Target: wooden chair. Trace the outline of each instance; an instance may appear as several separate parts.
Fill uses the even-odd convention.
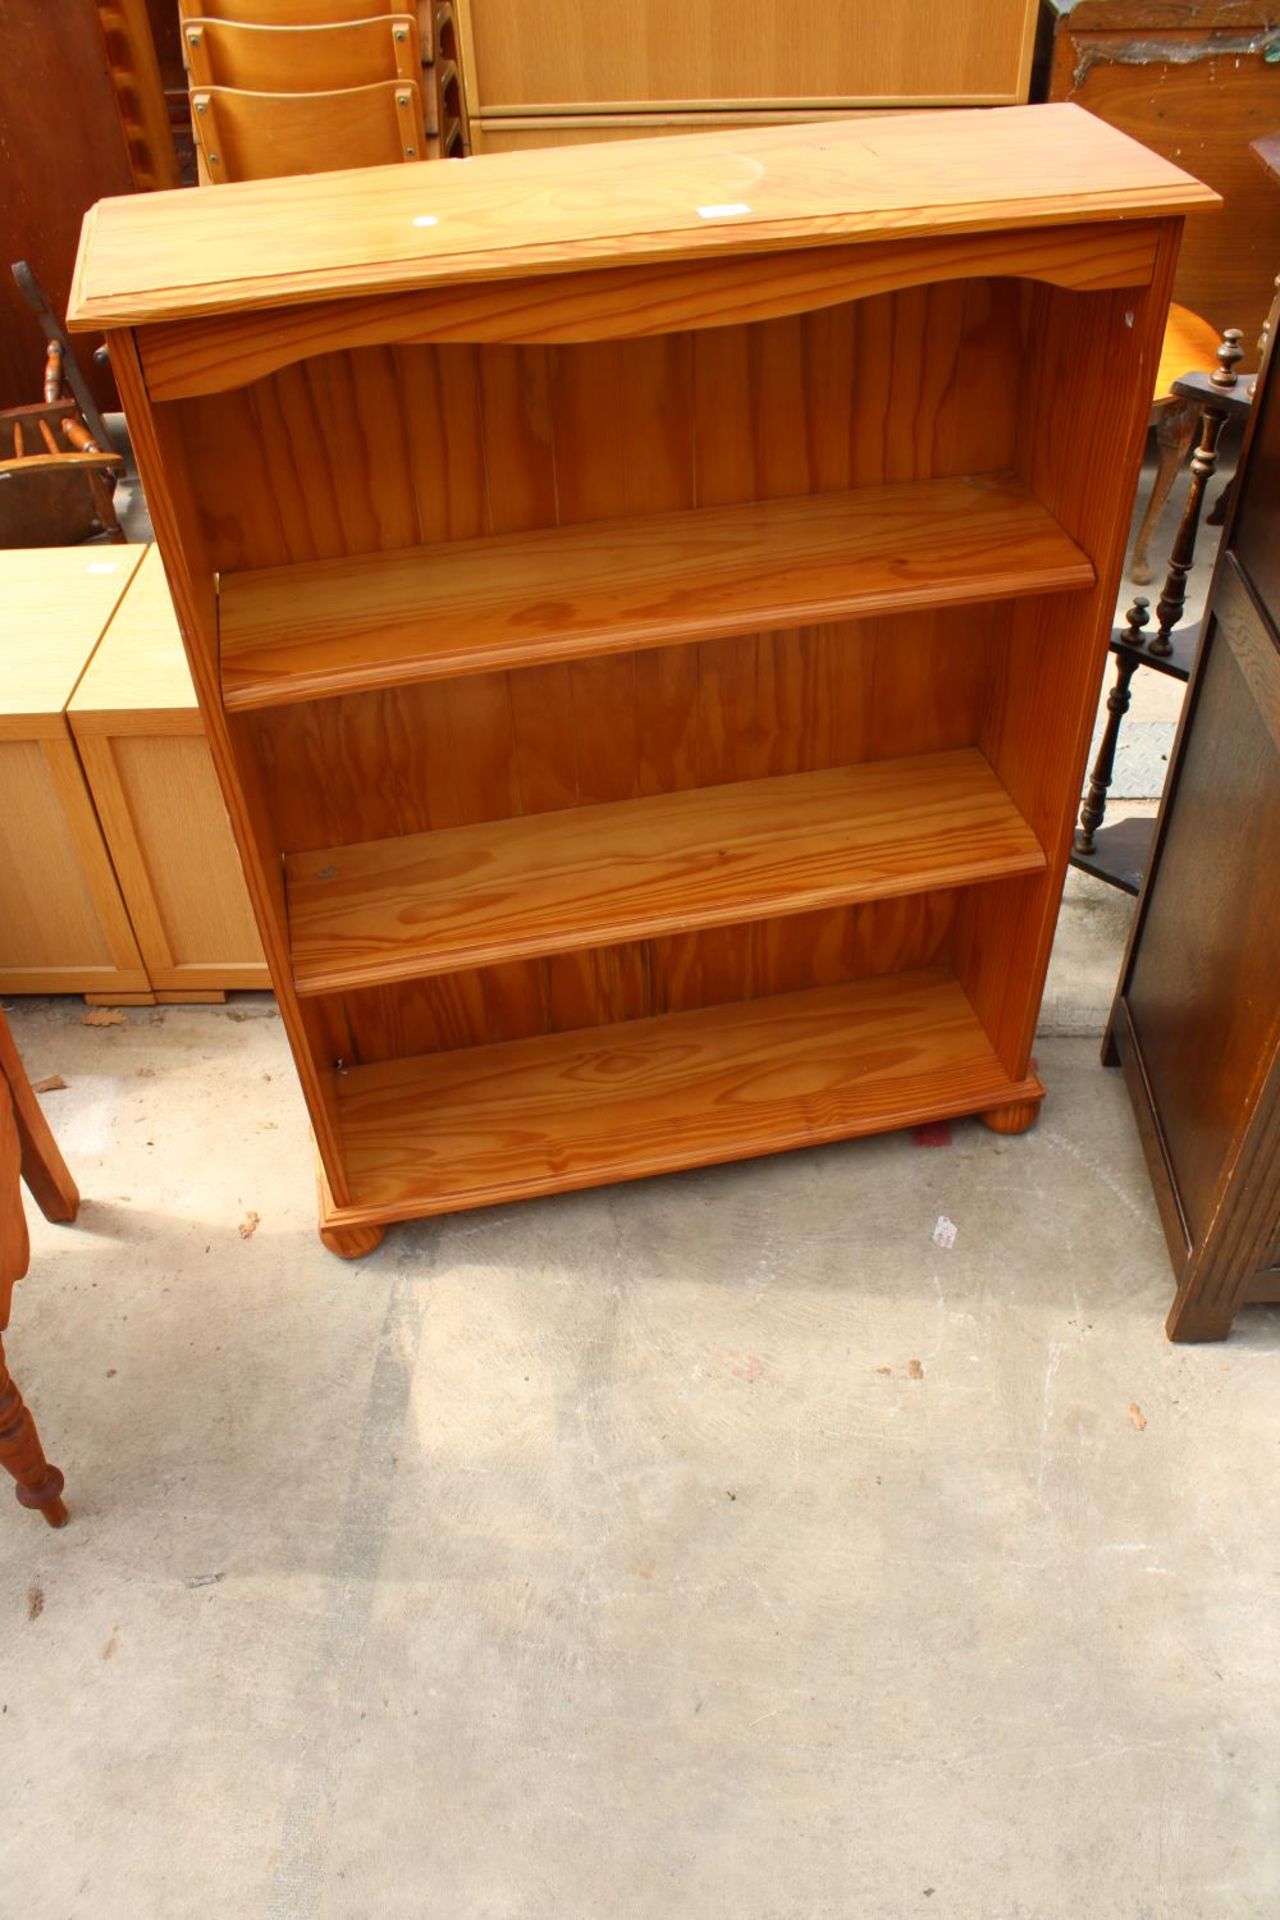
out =
[[[115,511],[112,491],[124,463],[118,451],[98,445],[79,414],[75,401],[62,393],[62,347],[54,340],[47,348],[43,403],[0,411],[0,547],[74,545],[100,530],[119,543],[126,538]]]
[[[258,93],[328,93],[390,81],[421,81],[422,63],[418,25],[412,14],[403,13],[306,28],[262,26],[237,21],[204,19],[187,21],[182,30],[192,88],[227,87]],[[349,5],[361,5],[364,0],[347,0]]]
[[[434,57],[431,0],[180,0],[180,13],[184,24],[201,20],[220,20],[273,28],[307,29],[412,12],[417,21],[424,60],[429,65]]]
[[[1174,392],[1174,383],[1187,372],[1212,365],[1220,337],[1213,327],[1190,309],[1175,304],[1170,307],[1152,400],[1151,424],[1156,428],[1158,463],[1150,497],[1135,538],[1128,573],[1134,584],[1148,584],[1153,577],[1148,553],[1151,539],[1179,469],[1189,452],[1197,418],[1197,409]]]
[[[471,150],[469,120],[457,27],[452,0],[437,0],[434,13],[434,36],[437,56],[434,76],[441,157],[465,157]]]
[[[422,92],[417,83],[400,81],[325,93],[252,93],[219,87],[196,91],[191,98],[199,158],[209,184],[368,167],[422,160],[426,139]]]
[[[33,1091],[7,1025],[0,1014],[0,1336],[7,1330],[13,1288],[29,1269],[29,1243],[21,1192],[23,1178],[47,1219],[61,1223],[75,1220],[79,1196]],[[48,1463],[30,1413],[10,1375],[0,1339],[0,1465],[16,1480],[16,1497],[22,1506],[41,1511],[51,1527],[65,1525],[68,1512],[62,1499],[63,1474]]]

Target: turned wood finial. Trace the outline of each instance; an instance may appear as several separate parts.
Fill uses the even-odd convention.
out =
[[[1218,367],[1210,374],[1211,384],[1220,389],[1234,388],[1238,382],[1238,375],[1235,370],[1238,365],[1245,357],[1241,343],[1243,337],[1241,329],[1230,328],[1223,331],[1222,339],[1223,343],[1217,350]]]
[[[1150,600],[1144,596],[1135,596],[1126,616],[1126,630],[1121,637],[1128,644],[1140,649],[1145,642],[1142,630],[1150,621]]]

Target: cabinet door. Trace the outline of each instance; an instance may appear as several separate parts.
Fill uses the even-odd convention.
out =
[[[782,102],[846,104],[1006,104],[1026,99],[1035,19],[1034,0],[839,0],[641,0],[622,6],[615,0],[466,0],[469,105],[473,114],[620,108],[630,105],[695,106]]]
[[[1172,1338],[1212,1338],[1225,1334],[1240,1303],[1274,1294],[1280,1202],[1280,636],[1275,619],[1280,590],[1280,490],[1280,398],[1273,358],[1259,391],[1250,442],[1239,474],[1237,506],[1213,585],[1203,645],[1192,682],[1112,1026],[1134,1101],[1180,1287],[1168,1326]]]
[[[167,996],[270,985],[232,834],[206,742],[194,713],[169,716],[171,730],[149,730],[146,716],[137,716],[131,729],[112,734],[87,728],[78,732],[78,746],[153,989]]]
[[[146,995],[149,983],[73,747],[59,720],[51,720],[42,735],[28,739],[0,738],[0,993],[84,992],[93,995]]]

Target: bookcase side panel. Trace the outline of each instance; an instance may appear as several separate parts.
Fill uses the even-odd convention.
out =
[[[1094,563],[1097,584],[1086,591],[1030,599],[1014,604],[1008,642],[998,651],[982,747],[1048,855],[1045,875],[967,898],[959,909],[956,968],[1007,1072],[1016,1079],[1026,1072],[1057,916],[1083,773],[1103,673],[1182,223],[1174,219],[1163,224],[1153,280],[1146,287],[1088,294],[1037,287],[1030,302],[1026,397],[1018,465],[1035,492]]]
[[[332,1077],[314,1057],[293,985],[289,961],[279,846],[273,840],[269,810],[260,791],[256,763],[236,751],[223,710],[217,671],[218,647],[215,572],[204,533],[193,471],[167,408],[151,406],[131,333],[111,335],[112,362],[128,419],[132,441],[181,631],[217,776],[240,853],[247,888],[322,1158],[336,1199],[341,1200],[346,1190],[336,1126]]]

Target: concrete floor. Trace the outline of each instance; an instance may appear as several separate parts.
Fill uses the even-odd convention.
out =
[[[1035,1133],[1005,1141],[965,1122],[941,1148],[898,1136],[404,1229],[354,1267],[327,1257],[315,1239],[309,1145],[279,1020],[264,997],[217,1009],[132,1011],[118,1027],[85,1027],[79,1002],[20,1002],[12,1022],[32,1073],[65,1076],[45,1103],[86,1196],[76,1228],[33,1223],[34,1271],[16,1296],[9,1354],[67,1482],[74,1521],[62,1535],[0,1503],[0,1913],[7,1920],[422,1917],[426,1920],[889,1920],[919,1912],[967,1920],[1243,1920],[1280,1907],[1279,1311],[1251,1310],[1225,1346],[1174,1349],[1162,1336],[1170,1274],[1123,1088],[1096,1058],[1127,902],[1075,877],[1038,1057],[1051,1097]]]
[[[400,1230],[354,1267],[320,1250],[305,1123],[279,1021],[264,997],[216,1009],[131,1011],[119,1026],[85,1027],[79,1002],[20,1002],[12,1023],[32,1073],[64,1076],[45,1104],[86,1197],[76,1228],[33,1222],[34,1270],[16,1297],[8,1352],[67,1482],[73,1522],[61,1535],[0,1499],[0,1920],[686,1920],[1248,1920],[1280,1912],[1280,1310],[1250,1310],[1224,1346],[1174,1349],[1163,1338],[1170,1273],[1122,1084],[1096,1060],[1132,903],[1072,874],[1045,1005],[1039,1064],[1051,1094],[1037,1131],[1005,1141],[965,1122],[939,1147],[902,1135]]]

